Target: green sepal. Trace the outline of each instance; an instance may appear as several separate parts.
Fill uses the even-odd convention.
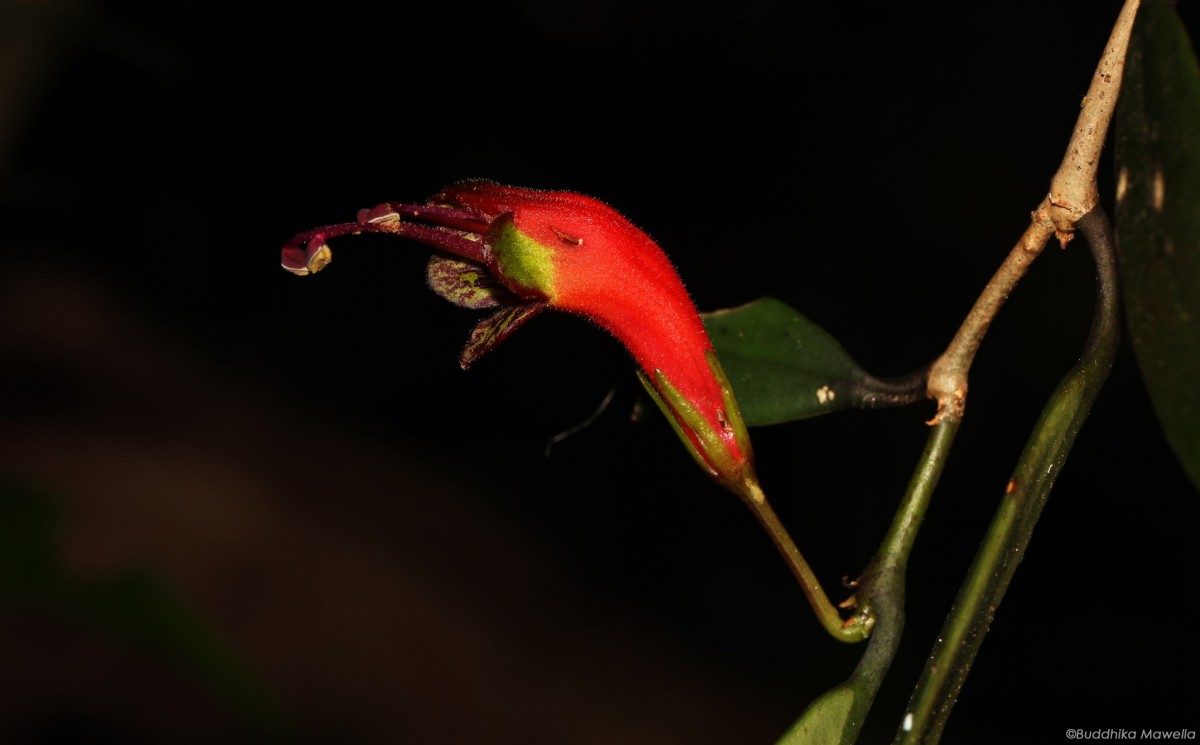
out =
[[[742,455],[740,459],[731,453],[721,435],[692,403],[681,394],[659,370],[654,370],[654,383],[645,373],[638,371],[639,379],[696,462],[703,470],[720,483],[749,499],[759,501],[763,498],[754,473],[752,450],[748,432],[727,378],[715,354],[710,350],[706,354],[710,368],[722,389],[724,422],[732,431]]]
[[[709,461],[706,454],[712,444],[710,439],[707,443],[701,438],[700,431],[711,429],[701,417],[696,416],[701,422],[700,430],[692,429],[696,434],[697,441],[693,441],[680,420],[697,413],[666,380],[659,371],[655,371],[655,378],[659,385],[663,385],[663,390],[675,403],[674,407],[666,402],[658,389],[642,371],[638,371],[638,376],[644,388],[654,401],[700,468],[714,478],[718,477],[717,471]],[[698,446],[697,442],[704,443]]]
[[[471,333],[470,337],[459,358],[460,367],[465,370],[482,356],[496,347],[531,318],[547,306],[543,301],[506,307],[476,324]]]
[[[748,429],[741,412],[739,403],[735,397],[734,391],[730,381],[713,350],[708,350],[705,354],[711,370],[721,388],[726,420],[734,432],[736,440],[748,459],[751,457],[751,448]]]

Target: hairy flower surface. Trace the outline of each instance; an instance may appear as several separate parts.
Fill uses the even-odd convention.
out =
[[[427,282],[436,293],[462,307],[499,310],[476,325],[459,361],[464,369],[546,307],[585,317],[613,334],[628,350],[642,369],[641,379],[700,465],[717,480],[748,498],[761,499],[754,477],[750,442],[735,401],[699,315],[673,266],[655,242],[607,204],[580,194],[505,186],[487,181],[467,181],[450,186],[423,204],[384,204],[359,212],[357,222],[323,227],[296,236],[283,248],[282,267],[296,274],[310,274],[328,265],[331,255],[327,240],[343,235],[370,232],[392,233],[438,249],[427,267]]]

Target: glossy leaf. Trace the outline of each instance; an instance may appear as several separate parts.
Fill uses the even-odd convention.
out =
[[[703,314],[705,324],[736,395],[746,423],[752,426],[781,423],[851,408],[870,408],[909,402],[923,398],[923,386],[904,385],[874,378],[861,367],[832,336],[790,306],[773,298],[765,297],[740,307]]]
[[[1117,196],[1117,244],[1129,326],[1136,355],[1160,423],[1194,484],[1200,489],[1200,80],[1196,58],[1181,21],[1167,0],[1146,0],[1142,5],[1133,34],[1117,116],[1116,155],[1118,173]]]

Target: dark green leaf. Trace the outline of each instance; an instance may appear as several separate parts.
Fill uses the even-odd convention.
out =
[[[901,383],[876,379],[863,370],[835,339],[814,323],[781,301],[766,296],[741,307],[704,314],[704,319],[723,368],[728,376],[747,424],[753,426],[786,422],[850,408],[871,408],[912,402],[923,398],[924,387],[919,375]]]
[[[1193,50],[1179,18],[1166,0],[1147,0],[1142,5],[1133,33],[1117,115],[1116,156],[1118,170],[1117,237],[1121,276],[1125,289],[1127,316],[1136,355],[1162,428],[1193,482],[1200,489],[1200,76]]]

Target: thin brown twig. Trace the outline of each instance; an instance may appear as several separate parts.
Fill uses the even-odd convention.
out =
[[[931,423],[948,419],[960,421],[965,409],[969,369],[988,327],[1031,263],[1041,252],[1052,235],[1056,235],[1063,246],[1070,241],[1077,221],[1099,203],[1096,177],[1101,153],[1118,97],[1129,39],[1140,0],[1127,0],[1115,24],[1104,53],[1097,67],[1062,162],[1051,181],[1050,192],[1032,213],[1030,224],[981,294],[946,350],[934,363],[930,371],[927,394],[938,401],[937,413]]]

